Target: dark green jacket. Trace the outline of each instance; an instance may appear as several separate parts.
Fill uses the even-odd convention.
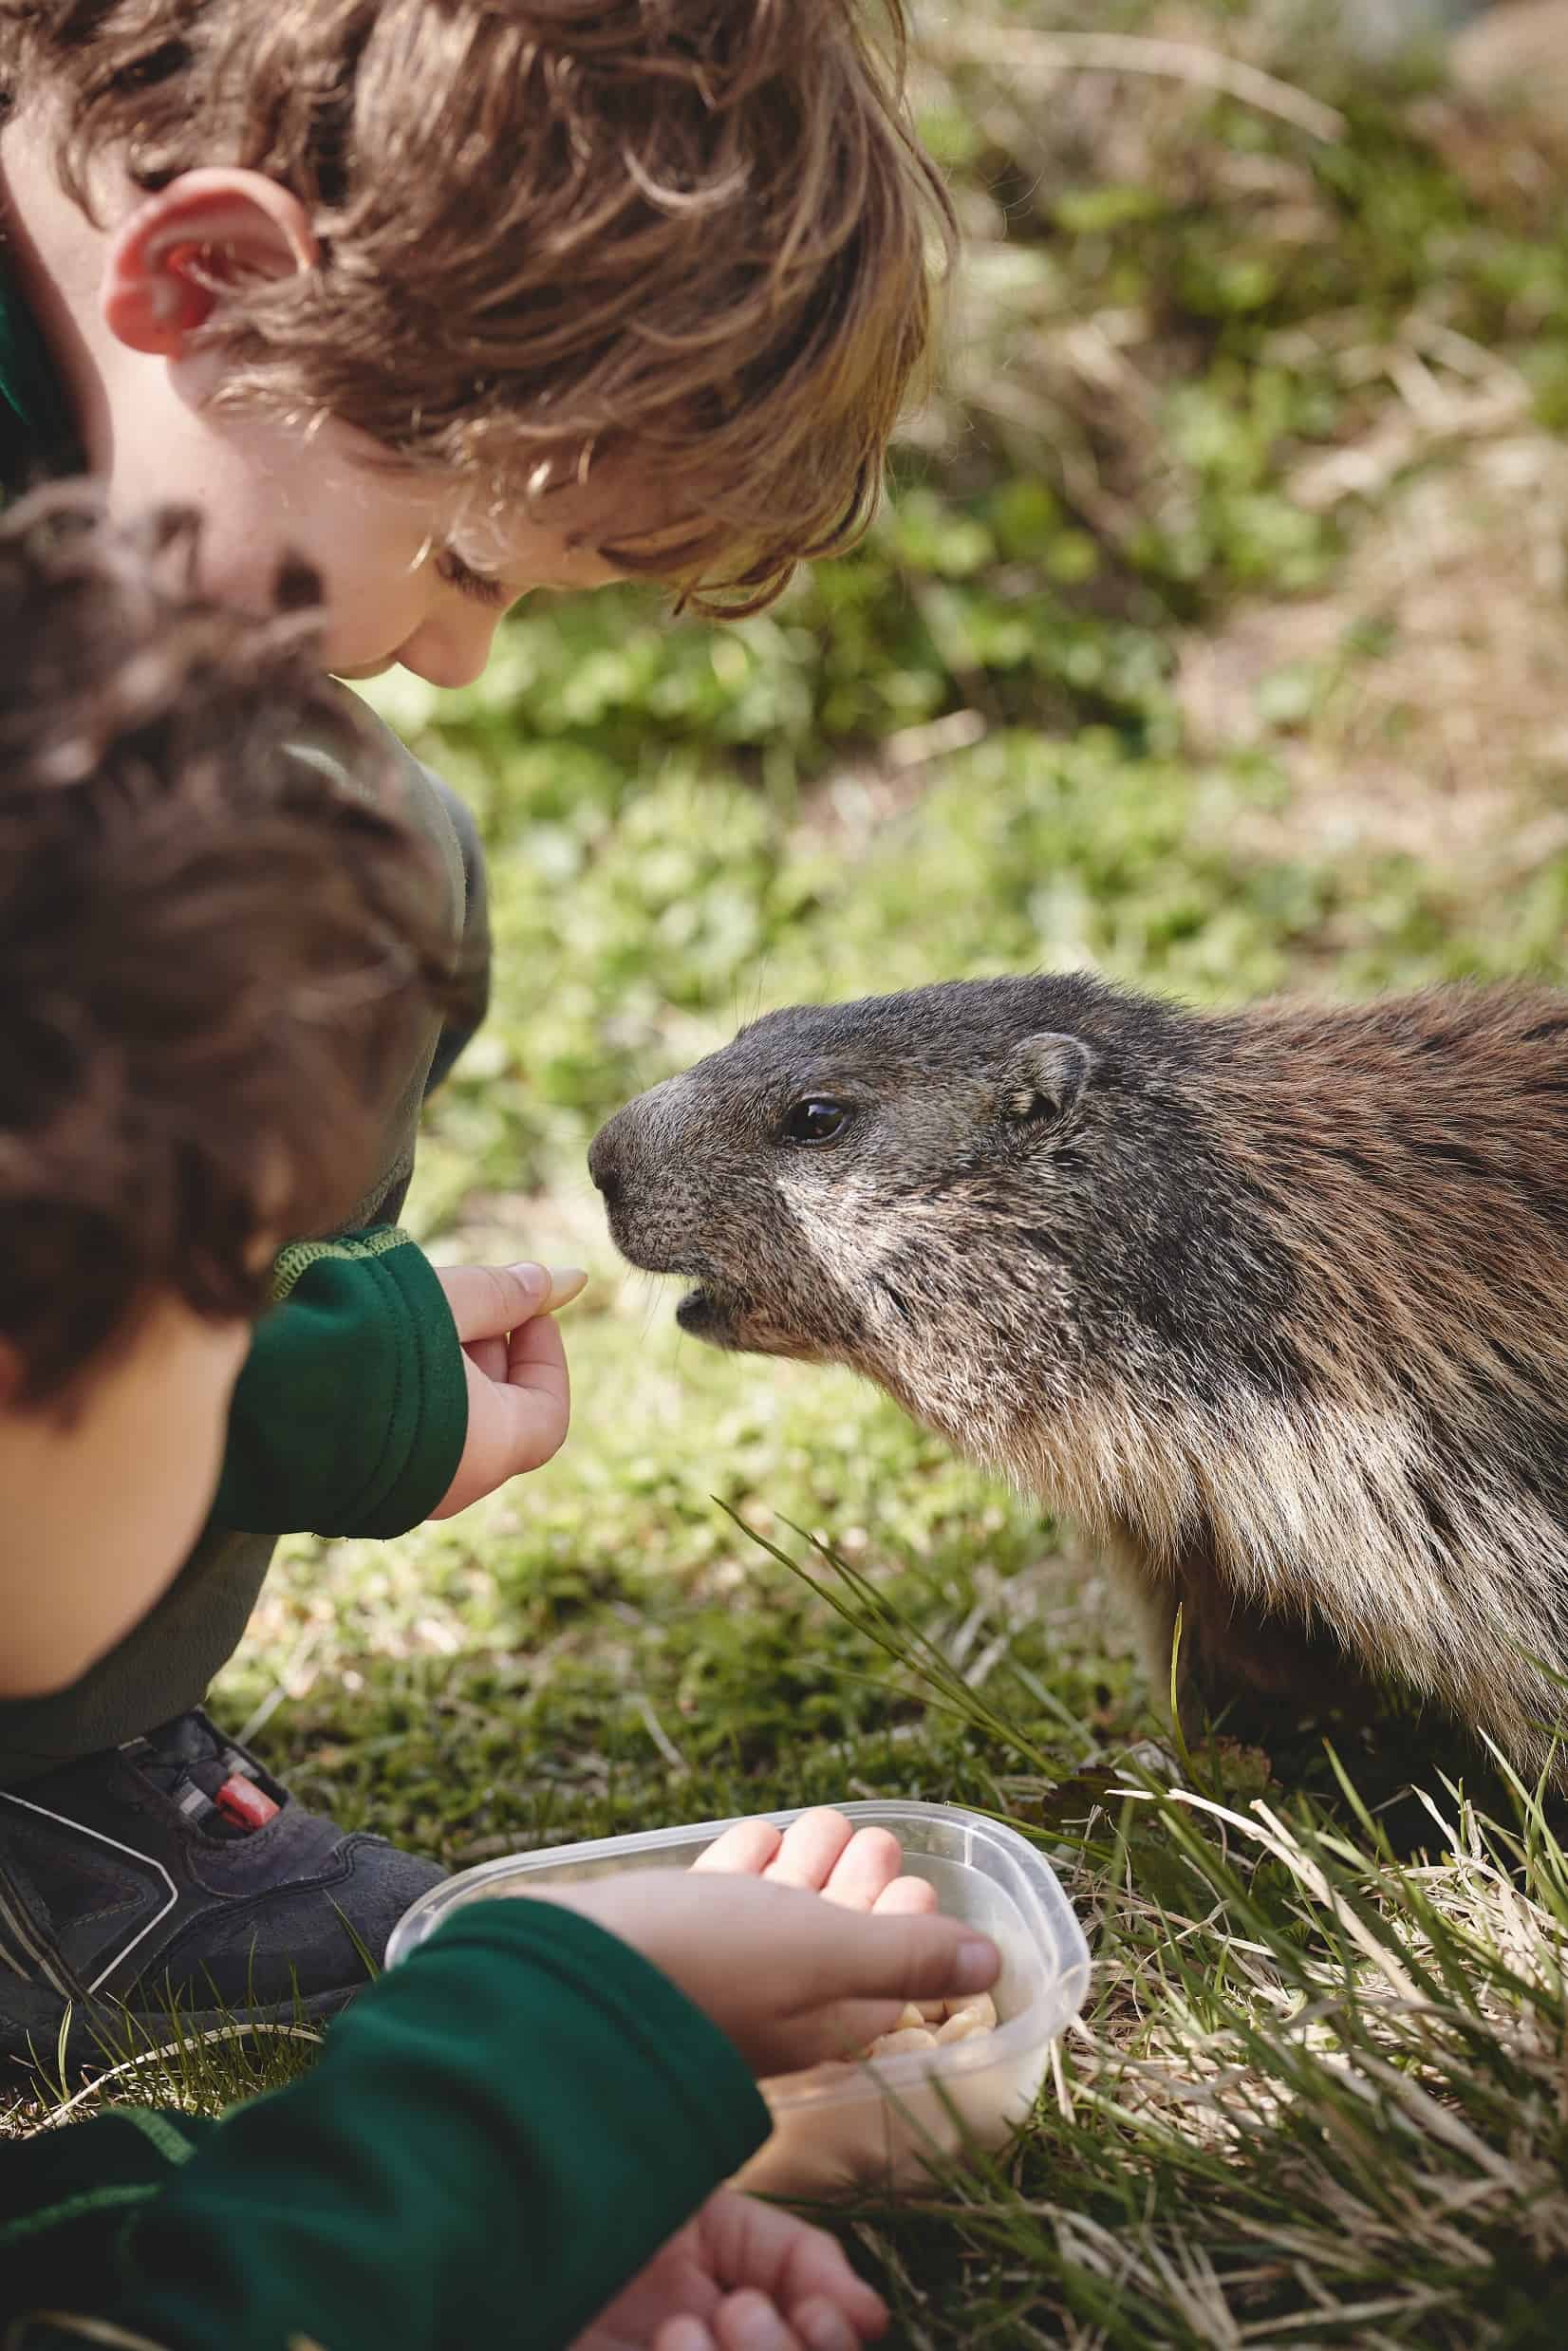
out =
[[[656,1969],[598,1927],[545,1902],[492,1899],[467,1907],[333,2025],[313,2072],[216,2121],[123,2109],[0,2146],[0,2339],[9,2351],[54,2351],[128,2338],[176,2351],[561,2351],[767,2136],[768,2112],[735,2049]]]
[[[259,1330],[236,1390],[225,1465],[211,1522],[216,1529],[389,1538],[420,1523],[439,1502],[456,1474],[467,1434],[466,1385],[456,1330],[432,1267],[407,1235],[381,1220],[383,1202],[401,1199],[412,1166],[415,1130],[436,1041],[435,1022],[388,1121],[382,1166],[362,1207],[378,1227],[327,1250],[291,1249],[280,1259],[276,1307]],[[62,388],[30,314],[0,277],[0,491],[12,493],[39,477],[72,471],[82,460]],[[463,868],[453,823],[434,777],[399,747],[397,768],[405,816],[433,839],[447,875],[455,942],[463,924]]]

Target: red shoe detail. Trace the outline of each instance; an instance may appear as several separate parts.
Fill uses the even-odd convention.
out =
[[[264,1791],[248,1779],[232,1775],[216,1791],[215,1801],[217,1809],[239,1827],[250,1830],[262,1827],[276,1815],[280,1808]]]

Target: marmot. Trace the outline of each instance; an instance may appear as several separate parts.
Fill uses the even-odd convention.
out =
[[[1075,1517],[1132,1573],[1167,1675],[1175,1607],[1183,1605],[1183,1692],[1215,1711],[1241,1698],[1317,1708],[1399,1684],[1444,1704],[1526,1768],[1544,1761],[1568,1703],[1568,998],[1536,987],[1446,988],[1356,1006],[1273,1002],[1205,1016],[1076,975],[955,982],[836,1006],[778,1011],[620,1111],[596,1136],[588,1161],[620,1248],[635,1266],[692,1278],[678,1321],[716,1346],[853,1366],[966,1452]]]

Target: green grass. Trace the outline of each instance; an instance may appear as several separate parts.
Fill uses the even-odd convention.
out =
[[[668,1294],[616,1266],[582,1161],[598,1120],[764,1005],[951,976],[1080,963],[1212,1003],[1288,985],[1348,993],[1465,973],[1568,972],[1561,671],[1567,503],[1556,434],[1568,412],[1568,232],[1539,149],[1418,83],[1349,74],[1281,9],[1190,4],[1178,15],[1086,5],[949,11],[921,89],[929,131],[952,169],[969,239],[949,381],[899,453],[900,495],[868,548],[737,629],[672,626],[630,591],[530,611],[480,687],[448,698],[393,680],[376,697],[475,800],[493,859],[498,957],[495,1015],[433,1110],[410,1214],[439,1255],[531,1253],[589,1264],[594,1285],[568,1322],[577,1395],[573,1440],[551,1468],[464,1516],[392,1545],[289,1543],[215,1702],[308,1801],[463,1864],[521,1845],[844,1796],[914,1794],[999,1811],[1052,1855],[1091,1931],[1094,1986],[1019,2147],[982,2175],[847,2221],[909,2345],[1543,2347],[1568,2335],[1568,1873],[1555,1818],[1499,1778],[1418,1724],[1338,1760],[1314,1749],[1203,1746],[1179,1769],[1099,1565],[1072,1533],[967,1469],[849,1379],[707,1354],[674,1332]],[[1222,44],[1344,110],[1329,140],[1172,75],[1070,73],[1052,92],[984,63],[980,31],[1024,31],[1043,71],[1054,29],[1077,26]],[[210,2102],[250,2080],[183,2050],[163,2093]],[[854,1573],[840,1583],[786,1523],[819,1531]],[[731,1510],[831,1589],[831,1599],[740,1530]],[[1201,652],[1223,686],[1200,711],[1192,667]],[[283,2043],[240,2062],[270,2074],[300,2054]]]

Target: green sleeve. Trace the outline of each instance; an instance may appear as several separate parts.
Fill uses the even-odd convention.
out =
[[[466,1373],[454,1322],[434,1268],[405,1234],[391,1226],[325,1241],[293,1243],[278,1259],[274,1308],[259,1324],[234,1392],[223,1471],[211,1520],[217,1528],[261,1534],[292,1532],[389,1538],[420,1523],[439,1502],[456,1474],[467,1434]]]
[[[735,2049],[674,1987],[624,1943],[551,1904],[498,1899],[469,1906],[330,2028],[320,2062],[303,2081],[242,2107],[179,2169],[157,2201],[134,2210],[121,2237],[122,2286],[111,2310],[115,2323],[171,2351],[284,2351],[301,2339],[341,2351],[438,2351],[438,2345],[560,2351],[767,2136],[768,2112]]]

